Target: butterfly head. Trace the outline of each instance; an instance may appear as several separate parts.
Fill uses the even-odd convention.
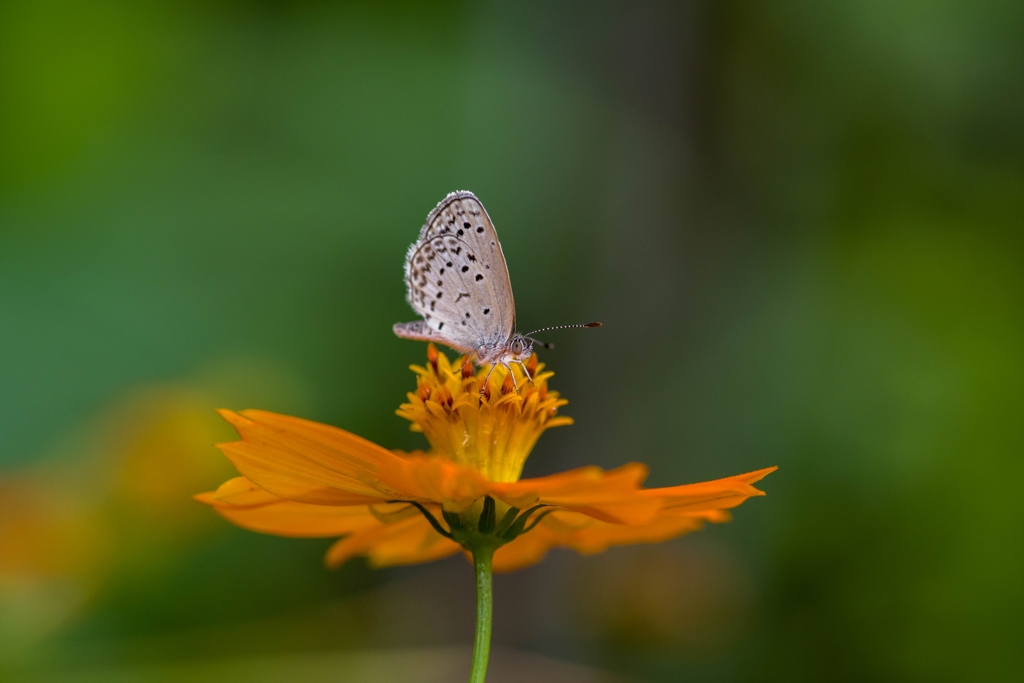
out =
[[[508,345],[508,352],[511,356],[510,361],[523,361],[532,355],[533,340],[519,334],[515,334]]]

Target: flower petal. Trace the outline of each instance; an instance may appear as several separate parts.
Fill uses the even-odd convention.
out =
[[[410,526],[398,534],[374,544],[366,553],[372,566],[378,567],[413,564],[438,560],[458,552],[462,549],[457,543],[440,535],[422,516],[418,516],[419,524]]]
[[[241,527],[258,532],[291,537],[332,537],[351,533],[380,524],[366,506],[335,506],[313,505],[280,498],[260,488],[244,477],[238,477],[225,483],[214,492],[199,494],[196,499],[211,506],[229,521]]]
[[[511,542],[497,549],[492,560],[492,568],[495,573],[506,573],[530,566],[542,560],[550,549],[559,545],[559,536],[542,522],[530,531],[518,537]]]
[[[221,409],[220,414],[236,428],[243,441],[217,445],[241,473],[271,493],[300,502],[328,505],[346,505],[375,502],[389,498],[406,497],[386,488],[386,482],[380,482],[386,472],[404,469],[405,461],[389,451],[343,430],[309,421],[262,411],[244,411],[240,414]]]
[[[660,512],[639,523],[610,523],[593,514],[589,506],[565,506],[550,513],[533,529],[497,550],[493,564],[495,572],[508,572],[539,562],[552,547],[569,547],[582,554],[594,554],[616,545],[662,542],[698,529],[706,522],[724,522],[731,519],[727,509],[738,505],[748,498],[765,494],[751,485],[776,469],[775,467],[714,481],[668,488],[630,491],[632,497],[659,502]],[[561,479],[566,486],[570,485],[568,479]],[[551,478],[562,478],[571,472]],[[546,492],[540,498],[546,500]]]
[[[665,510],[670,510],[674,513],[690,515],[715,510],[722,510],[738,506],[750,497],[766,495],[751,484],[774,472],[778,467],[771,467],[745,474],[711,481],[665,488],[647,489],[641,492],[645,497],[657,498],[662,501]]]
[[[210,505],[225,504],[245,506],[262,504],[277,498],[259,487],[246,477],[240,476],[229,480],[220,485],[216,491],[197,494],[193,498],[198,501]]]
[[[329,548],[325,557],[325,562],[329,568],[336,568],[353,557],[367,554],[375,565],[380,566],[438,559],[458,551],[458,546],[452,542],[450,546],[440,543],[429,537],[428,531],[442,541],[448,541],[432,529],[424,517],[416,516],[391,524],[380,524],[357,532],[336,542]]]
[[[584,555],[599,553],[614,545],[621,545],[662,542],[698,529],[702,526],[702,520],[688,517],[661,517],[649,523],[640,525],[610,524],[574,512],[556,511],[547,517],[532,530],[499,549],[495,554],[493,565],[494,571],[503,573],[526,567],[540,561],[552,547],[569,547]]]
[[[522,480],[512,483],[492,484],[491,490],[506,502],[520,508],[538,503],[560,507],[580,512],[596,519],[617,524],[641,524],[652,520],[662,508],[662,501],[638,495],[639,487],[647,475],[647,467],[639,463],[631,463],[607,472],[597,467],[587,467],[547,477]]]

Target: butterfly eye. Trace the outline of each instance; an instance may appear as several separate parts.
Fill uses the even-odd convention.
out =
[[[522,339],[517,338],[511,343],[510,348],[513,354],[518,355],[522,354],[524,350],[524,344]]]

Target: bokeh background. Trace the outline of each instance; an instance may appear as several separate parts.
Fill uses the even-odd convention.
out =
[[[586,464],[650,463],[652,486],[697,481],[780,465],[732,522],[659,546],[618,549],[589,559],[557,550],[540,566],[496,579],[495,681],[1018,681],[1024,679],[1024,6],[1016,1],[404,3],[44,1],[0,3],[0,677],[20,681],[448,681],[464,677],[473,622],[472,573],[463,559],[373,572],[359,560],[331,573],[320,562],[328,541],[279,539],[240,531],[188,499],[232,474],[212,443],[232,437],[213,409],[258,407],[330,422],[397,449],[422,445],[393,412],[414,381],[406,366],[423,361],[424,345],[394,338],[391,323],[413,318],[404,300],[401,259],[429,210],[450,190],[471,189],[486,203],[504,242],[523,328],[602,319],[602,330],[551,334],[559,348],[543,353],[577,423],[545,435],[526,466],[528,476]]]

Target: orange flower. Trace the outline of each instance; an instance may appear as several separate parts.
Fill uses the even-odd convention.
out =
[[[418,563],[446,557],[485,539],[494,547],[493,566],[496,571],[511,571],[540,561],[551,547],[565,546],[587,555],[615,545],[661,542],[700,528],[703,523],[728,521],[729,510],[752,496],[765,495],[752,485],[775,467],[704,483],[654,489],[641,489],[648,468],[635,462],[607,472],[592,466],[546,477],[519,479],[523,464],[543,430],[573,422],[557,412],[567,402],[546,385],[552,375],[531,356],[527,375],[520,369],[495,368],[487,385],[481,388],[487,369],[476,372],[463,363],[452,364],[431,345],[427,367],[413,366],[419,385],[397,412],[412,422],[411,429],[423,432],[432,447],[430,454],[393,452],[343,430],[323,424],[258,410],[219,411],[241,435],[241,441],[218,445],[242,475],[195,497],[235,524],[254,531],[292,537],[342,537],[328,551],[325,562],[334,568],[357,554],[368,557],[374,567]]]

